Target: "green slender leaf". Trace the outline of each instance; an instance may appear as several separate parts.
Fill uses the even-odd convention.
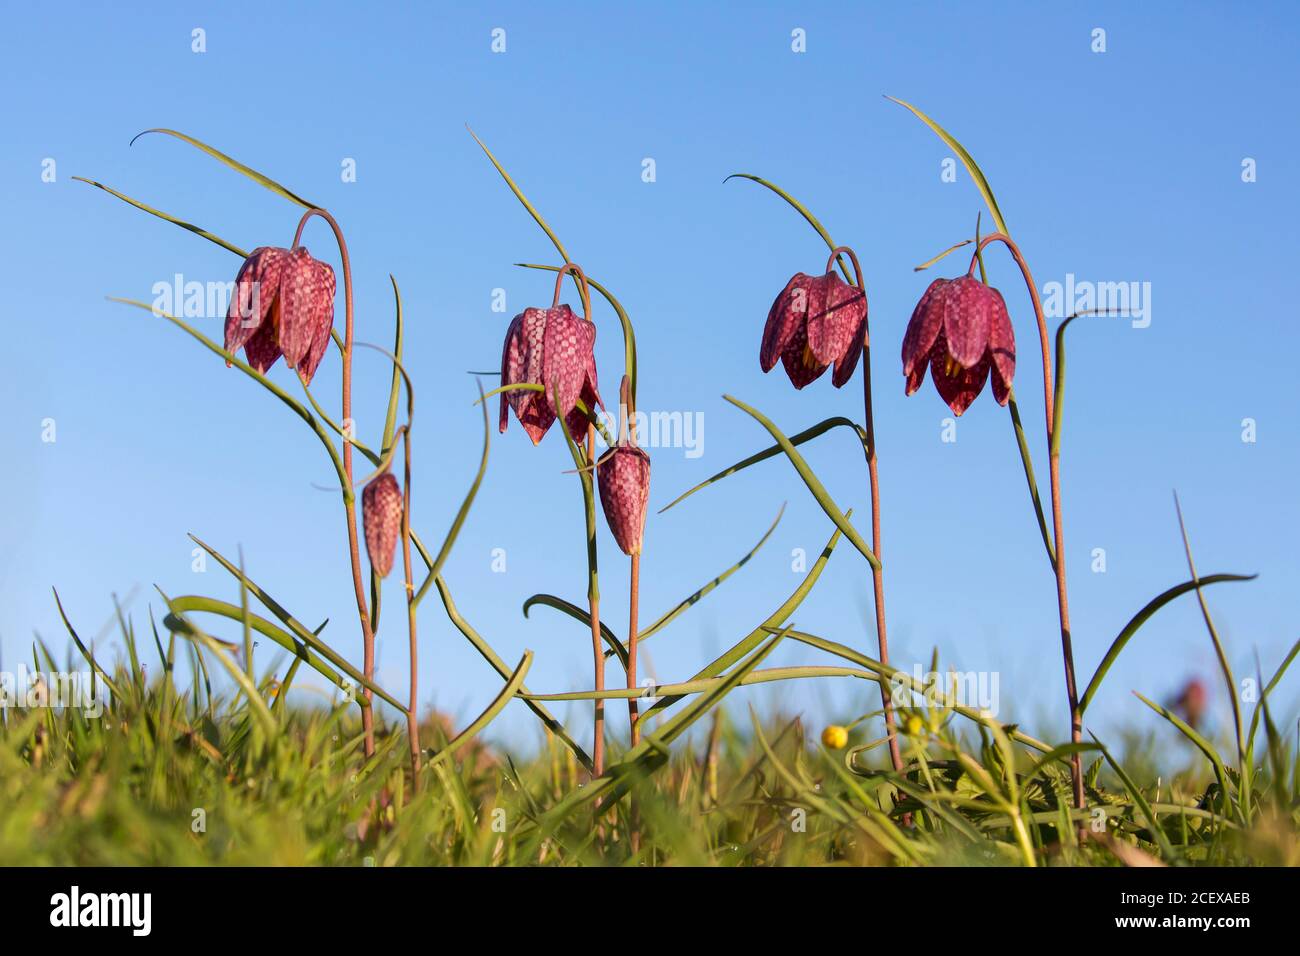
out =
[[[1147,820],[1154,839],[1159,845],[1167,861],[1176,860],[1176,855],[1151,805],[1129,775],[1096,736],[1092,734],[1094,740],[1099,745],[1102,755],[1119,778],[1132,799]]]
[[[696,492],[728,476],[753,465],[781,454],[783,450],[781,444],[777,443],[726,468],[687,490],[661,509],[659,513],[665,512]],[[865,454],[867,450],[867,440],[865,430],[849,419],[841,416],[834,416],[789,437],[790,444],[796,446],[816,438],[834,428],[842,426],[852,429],[858,436]]]
[[[536,594],[529,597],[523,604],[523,613],[526,619],[532,607],[540,605],[553,608],[581,622],[590,628],[590,615],[588,611],[562,598],[547,594]],[[606,657],[612,654],[617,655],[622,666],[626,670],[628,663],[627,649],[603,620],[600,627],[602,638],[609,646]]]
[[[319,208],[263,174],[241,163],[224,153],[192,137],[174,130],[163,128],[156,128],[143,131],[131,140],[132,144],[146,133],[159,133],[177,138],[201,150],[229,167],[246,176],[264,187],[293,202],[308,209]]]
[[[1133,691],[1134,695],[1145,704],[1169,722],[1177,729],[1203,753],[1212,765],[1222,793],[1226,796],[1229,791],[1229,779],[1222,759],[1215,748],[1200,734],[1184,721],[1166,708],[1152,701],[1137,691]]]
[[[803,579],[788,599],[761,624],[723,654],[696,673],[690,680],[698,680],[720,675],[752,651],[774,632],[783,627],[789,617],[806,598],[819,578],[840,539],[842,532],[837,529]],[[666,696],[661,698],[641,716],[643,721],[676,703],[681,698]]]
[[[780,197],[795,209],[821,237],[831,252],[835,249],[836,245],[830,234],[810,210],[782,188],[763,178],[749,173],[733,173],[724,179],[724,183],[733,178],[745,179],[760,184]],[[842,254],[837,257],[837,263],[848,282],[856,281]]]
[[[1005,234],[1009,233],[999,207],[988,182],[979,166],[963,146],[949,133],[919,109],[909,103],[891,96],[886,98],[906,108],[938,135],[960,158],[985,201],[993,217],[999,231]]]
[[[302,642],[313,649],[359,684],[372,692],[405,714],[406,707],[374,682],[368,679],[345,659],[298,621],[290,613],[255,582],[240,572],[239,568],[214,548],[192,534],[188,534],[190,538],[216,560],[233,576],[244,584],[252,594]],[[364,708],[365,695],[358,695],[358,703]]]
[[[1261,699],[1271,692],[1280,681],[1294,660],[1300,652],[1300,639],[1292,647],[1262,692]],[[1252,715],[1249,732],[1247,736],[1247,751],[1248,759],[1253,758],[1254,744],[1262,711],[1258,706]]]
[[[664,696],[683,697],[712,690],[725,678],[715,677],[675,683],[645,686],[631,689],[616,688],[599,691],[585,691],[526,695],[529,700],[558,701],[654,698]],[[838,666],[804,665],[756,670],[747,675],[740,683],[744,685],[767,683],[786,680],[818,678],[851,677],[879,683],[882,678],[870,671]]]
[[[170,215],[155,208],[147,205],[101,183],[84,177],[74,176],[73,180],[83,182],[102,190],[139,209],[198,235],[242,258],[247,258],[248,254],[245,250],[222,238],[198,226]]]
[[[434,580],[449,619],[501,677],[509,679],[512,673],[503,661],[460,613],[442,575]],[[569,748],[584,768],[590,771],[592,767],[591,759],[577,742],[568,734],[563,725],[541,704],[524,697],[524,702],[551,732]],[[523,694],[528,694],[527,686],[520,684],[516,691]],[[431,566],[431,558],[424,553],[425,562]]]
[[[431,768],[452,756],[490,723],[517,694],[532,663],[533,653],[526,650],[519,663],[510,676],[506,684],[486,710],[432,758],[428,764]]]
[[[248,700],[252,712],[268,735],[274,736],[277,732],[278,725],[254,683],[245,672],[229,655],[220,644],[187,619],[184,614],[173,609],[169,597],[159,589],[159,593],[167,604],[171,613],[168,619],[174,621],[178,626],[179,633],[204,647],[214,656],[244,693]]]
[[[57,589],[52,589],[58,610],[65,627],[82,655],[87,661],[96,675],[108,688],[114,700],[122,700],[121,695],[116,685],[105,670],[100,666],[93,654],[82,641],[68,619],[61,602]]]
[[[1146,604],[1127,624],[1112,643],[1089,683],[1079,704],[1080,714],[1085,711],[1100,687],[1108,671],[1123,649],[1143,624],[1161,608],[1176,598],[1197,588],[1197,581],[1187,581],[1166,590]],[[1257,575],[1217,574],[1199,578],[1199,584],[1203,586],[1217,583],[1253,580]]]
[[[354,500],[354,492],[349,485],[342,461],[327,432],[313,414],[281,388],[264,375],[254,369],[243,360],[223,348],[182,320],[140,301],[110,296],[108,300],[142,309],[153,315],[166,319],[189,334],[211,351],[256,381],[278,398],[300,417],[315,433],[327,450],[338,475],[346,504],[351,505]]]
[[[263,617],[249,612],[248,621],[251,630],[261,634],[295,655],[295,662],[304,661],[336,687],[346,690],[349,682],[319,655],[311,651],[305,644]],[[183,613],[210,613],[236,621],[242,620],[242,608],[231,603],[196,595],[185,595],[172,599],[171,605]]]
[[[880,562],[865,541],[849,522],[791,441],[761,412],[730,396],[724,395],[724,399],[744,411],[765,427],[776,441],[823,510],[836,526],[867,560],[873,568],[880,568]]]
[[[424,581],[413,599],[413,604],[418,607],[433,582],[441,573],[443,567],[467,518],[485,475],[489,459],[490,441],[490,426],[488,412],[481,384],[479,384],[480,403],[482,408],[483,432],[483,443],[479,467],[445,538],[438,554]]]
[[[847,646],[816,635],[791,629],[787,634],[790,639],[815,647],[858,664],[888,680],[900,682],[906,688],[917,693],[925,693],[927,688],[913,679],[911,675],[879,662]],[[949,701],[946,694],[943,703],[956,713],[985,727],[1002,726],[993,718],[972,708]],[[1001,728],[1012,739],[1042,752],[1050,752],[1050,745],[1008,725]],[[770,626],[767,630],[771,634]]]

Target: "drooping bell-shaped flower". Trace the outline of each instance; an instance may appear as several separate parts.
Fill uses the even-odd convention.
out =
[[[245,260],[238,273],[225,324],[225,349],[232,353],[243,347],[249,364],[263,375],[282,354],[288,365],[296,370],[306,385],[310,383],[328,347],[332,327],[336,284],[333,269],[326,263],[313,259],[303,246],[290,250],[274,247],[259,247]]]
[[[915,308],[906,330],[902,348],[903,372],[906,379],[906,394],[911,395],[919,389],[928,367],[939,394],[957,416],[961,415],[981,392],[991,372],[994,398],[1001,405],[1007,405],[1015,372],[1015,351],[1014,332],[1004,300],[999,291],[968,275],[952,280],[937,279],[929,286]]]
[[[597,480],[602,506],[610,529],[621,550],[628,555],[641,554],[649,496],[650,456],[638,446],[622,442],[608,452],[597,464]]]
[[[770,371],[780,359],[793,385],[800,389],[820,377],[833,362],[835,368],[831,384],[840,388],[850,379],[859,360],[865,340],[868,308],[863,288],[846,283],[833,269],[838,250],[832,253],[826,274],[813,277],[800,272],[791,278],[770,309],[760,346],[760,366],[764,372]]]
[[[363,529],[368,556],[373,569],[382,578],[387,577],[392,569],[396,544],[401,532],[403,505],[403,496],[397,480],[392,473],[387,471],[372,480],[363,490],[362,501]]]
[[[563,415],[569,430],[577,442],[586,434],[588,419],[576,406],[580,399],[591,412],[600,403],[594,354],[595,325],[574,313],[567,304],[544,308],[527,308],[513,319],[508,329],[503,349],[501,372],[502,386],[525,383],[543,386],[544,391],[514,390],[501,393],[499,429],[505,433],[508,422],[508,409],[512,409],[534,444],[538,444],[559,415]]]

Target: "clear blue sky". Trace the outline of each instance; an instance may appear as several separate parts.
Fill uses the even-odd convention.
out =
[[[110,594],[140,590],[132,609],[141,625],[153,588],[238,600],[234,583],[217,567],[193,574],[189,530],[231,554],[242,544],[250,574],[352,658],[360,656],[337,497],[312,488],[333,478],[317,440],[275,400],[164,322],[104,300],[105,294],[149,299],[155,281],[232,279],[239,261],[227,252],[71,179],[87,175],[248,247],[290,244],[297,208],[172,138],[129,139],[145,127],[176,127],[221,148],[334,211],[352,245],[360,340],[391,341],[391,271],[406,298],[408,364],[418,383],[416,527],[439,541],[475,469],[480,437],[471,369],[495,369],[508,318],[528,304],[549,304],[551,280],[510,264],[556,257],[465,131],[466,121],[491,145],[582,264],[626,304],[639,329],[642,408],[704,414],[704,455],[654,452],[653,506],[766,443],[762,429],[720,398],[734,393],[793,432],[833,414],[861,415],[859,385],[833,390],[828,375],[801,393],[757,367],[758,342],[769,303],[793,272],[821,269],[826,253],[818,237],[771,193],[725,175],[754,171],[790,189],[862,257],[870,294],[889,613],[895,664],[928,661],[932,647],[958,669],[998,669],[1004,705],[1053,739],[1065,732],[1054,594],[1005,411],[984,394],[960,421],[956,444],[939,441],[946,409],[930,387],[905,400],[897,350],[912,307],[932,275],[965,271],[957,255],[923,276],[910,267],[970,234],[982,202],[964,170],[949,184],[939,175],[949,149],[884,93],[914,101],[957,135],[981,163],[1040,284],[1066,279],[1151,282],[1151,326],[1100,318],[1072,328],[1063,460],[1067,552],[1079,672],[1085,682],[1119,627],[1155,593],[1187,577],[1170,492],[1181,493],[1201,571],[1260,572],[1257,582],[1211,589],[1209,600],[1240,676],[1272,668],[1298,635],[1294,280],[1300,141],[1295,125],[1297,9],[1285,3],[947,4],[354,4],[12,4],[0,44],[5,123],[0,161],[4,446],[0,627],[7,669],[29,654],[32,631],[63,647],[51,584],[84,634],[111,614]],[[590,686],[589,640],[581,626],[544,608],[525,621],[518,608],[538,590],[582,600],[584,560],[579,492],[557,435],[535,450],[516,426],[494,441],[489,476],[446,572],[462,610],[507,660],[538,652],[529,685],[542,692]],[[644,565],[643,620],[651,619],[747,551],[787,499],[782,526],[756,560],[644,649],[647,674],[682,679],[765,617],[796,586],[792,549],[819,550],[831,528],[787,463],[774,459],[650,521]],[[1186,598],[1151,621],[1113,671],[1089,724],[1111,734],[1125,721],[1159,722],[1128,691],[1166,699],[1190,675],[1215,679],[1214,658],[1194,601]],[[484,707],[501,684],[430,600],[422,617],[422,697],[464,719]],[[795,623],[866,650],[874,646],[868,568],[844,545]],[[1005,290],[1020,344],[1019,394],[1043,481],[1047,477],[1032,313],[1011,260],[994,252],[991,281]],[[807,448],[810,461],[866,534],[866,478],[853,440],[838,432]],[[842,682],[740,694],[841,720],[871,708],[874,688]],[[378,354],[358,354],[357,420],[370,441],[380,426],[388,372]],[[407,663],[395,575],[378,657],[381,681],[402,689]],[[626,561],[601,527],[604,609],[616,632],[625,631]],[[606,400],[614,399],[623,351],[614,315],[597,302],[598,356]],[[533,742],[537,726],[519,704],[491,732]],[[316,222],[306,236],[312,252],[336,262],[327,230]],[[336,397],[339,360],[330,354],[316,392]],[[822,661],[811,648],[787,647],[778,662]],[[506,548],[507,573],[491,572],[492,549]],[[1093,548],[1106,549],[1107,573],[1090,571]],[[509,312],[491,311],[493,289],[505,288]],[[807,53],[791,52],[793,29],[806,30]],[[191,52],[193,28],[206,30],[206,53]],[[1213,701],[1222,728],[1227,698],[1216,683]],[[495,27],[506,30],[506,53],[490,51]],[[1242,419],[1257,422],[1257,442],[1242,442]],[[1106,53],[1091,52],[1095,27],[1106,29]],[[340,181],[345,158],[356,160],[357,182]],[[58,441],[42,442],[43,420],[55,419]],[[1241,181],[1246,157],[1256,160],[1257,182]],[[589,708],[571,712],[585,736]]]

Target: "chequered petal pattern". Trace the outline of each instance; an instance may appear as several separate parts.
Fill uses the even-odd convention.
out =
[[[387,577],[393,566],[396,544],[401,532],[403,497],[397,479],[389,472],[385,472],[371,481],[363,491],[362,500],[363,527],[368,557],[375,572],[382,578]]]
[[[903,374],[911,380],[918,364],[923,368],[928,364],[930,352],[942,327],[943,317],[940,301],[948,280],[940,278],[934,280],[928,287],[915,308],[907,327],[902,346]]]
[[[224,343],[227,351],[234,353],[257,333],[267,318],[277,297],[282,270],[287,251],[272,247],[259,247],[253,251],[241,266],[235,281],[235,287],[228,309],[224,331]]]
[[[801,272],[791,278],[771,306],[760,346],[760,366],[763,372],[769,372],[784,353],[797,330],[805,320],[807,312],[807,288],[808,276]]]
[[[246,260],[238,273],[225,324],[225,347],[230,353],[244,347],[249,364],[264,374],[282,354],[306,384],[310,382],[327,350],[332,326],[336,284],[333,269],[327,264],[313,259],[304,247],[288,250],[272,247],[259,247]]]
[[[1014,331],[1004,299],[998,290],[991,289],[993,295],[989,341],[989,347],[992,363],[992,386],[995,399],[1000,405],[1007,405],[1015,372],[1015,346]]]
[[[771,371],[779,357],[795,389],[801,389],[819,377],[834,363],[836,370],[831,382],[837,388],[847,382],[856,367],[866,332],[867,303],[863,291],[846,283],[833,271],[814,277],[799,273],[791,278],[771,307],[760,347],[760,366],[764,372]]]
[[[906,395],[911,395],[919,389],[928,370],[941,397],[958,417],[965,412],[991,376],[995,401],[1004,406],[1009,400],[1015,369],[1014,332],[1004,299],[997,290],[970,276],[952,280],[936,279],[926,290],[913,312],[904,337],[902,353]]]
[[[515,390],[502,393],[498,428],[504,433],[508,423],[508,409],[512,409],[534,444],[539,443],[556,419],[557,412],[563,415],[576,440],[586,432],[587,418],[575,408],[579,399],[591,409],[602,404],[598,394],[594,352],[595,328],[592,323],[574,314],[568,305],[548,309],[529,308],[513,319],[508,329],[502,355],[502,385],[523,383],[543,385],[546,391]]]
[[[621,550],[628,555],[639,554],[642,549],[644,528],[649,497],[650,459],[645,450],[623,443],[611,450],[597,465],[597,480],[602,506],[609,527]]]

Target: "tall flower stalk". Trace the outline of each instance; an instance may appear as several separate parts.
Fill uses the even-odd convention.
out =
[[[341,414],[343,431],[342,460],[345,481],[342,493],[345,510],[349,558],[363,642],[363,673],[369,683],[374,679],[374,636],[362,577],[356,515],[353,469],[352,371],[354,316],[352,273],[347,244],[340,226],[330,213],[320,208],[310,208],[301,217],[294,238],[294,248],[299,245],[304,228],[312,217],[322,218],[332,229],[340,252],[345,300],[345,326],[341,350],[342,372]],[[369,686],[362,689],[367,703],[362,712],[365,756],[370,757],[375,753],[374,735],[373,694]]]
[[[879,663],[889,666],[882,560],[880,556],[882,539],[878,465],[871,384],[869,324],[867,298],[861,264],[851,247],[837,245],[816,217],[784,190],[751,174],[735,174],[769,188],[797,210],[819,234],[831,250],[823,277],[809,277],[797,273],[772,305],[760,350],[760,364],[764,371],[772,369],[779,354],[794,387],[801,389],[834,365],[832,384],[839,388],[848,382],[860,357],[863,364],[864,429],[861,433],[866,458],[872,517],[872,578]],[[903,769],[895,716],[888,680],[879,682],[891,764],[896,773]],[[836,264],[852,285],[846,285],[835,273]],[[852,262],[852,275],[844,258]]]
[[[1038,290],[1028,266],[1018,247],[1006,234],[999,232],[985,237],[977,244],[968,273],[973,274],[979,254],[991,243],[1000,242],[1007,248],[1019,268],[1031,298],[1039,334],[1043,368],[1045,431],[1049,453],[1049,488],[1053,527],[1054,557],[1052,564],[1055,575],[1058,611],[1064,668],[1071,727],[1071,743],[1082,743],[1082,714],[1080,710],[1071,634],[1063,534],[1063,518],[1060,483],[1060,464],[1059,419],[1053,384],[1052,361],[1048,331]],[[1071,775],[1075,809],[1083,809],[1085,800],[1081,758],[1077,749],[1071,756]]]

